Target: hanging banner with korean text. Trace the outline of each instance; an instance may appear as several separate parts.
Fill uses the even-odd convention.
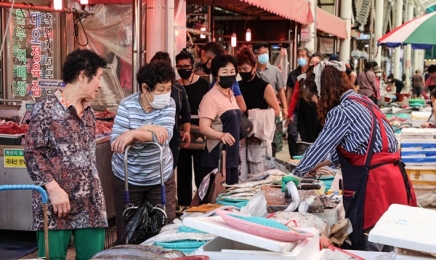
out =
[[[319,37],[319,49],[320,53],[327,54],[331,54],[335,53],[334,48],[334,38],[329,38]]]
[[[29,94],[40,98],[43,94],[41,89],[37,83],[37,79],[53,79],[53,28],[55,21],[53,15],[45,12],[16,9],[10,13],[13,15],[11,25],[11,36],[13,76],[12,91],[13,97],[23,97]]]

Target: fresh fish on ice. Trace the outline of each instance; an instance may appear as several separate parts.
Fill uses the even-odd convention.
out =
[[[182,252],[174,250],[166,250],[159,247],[146,245],[119,245],[105,250],[98,253],[94,255],[92,259],[101,259],[120,260],[143,259],[168,259],[177,258],[185,256]]]

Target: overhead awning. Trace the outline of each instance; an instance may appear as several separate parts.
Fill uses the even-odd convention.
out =
[[[309,24],[313,22],[313,18],[312,14],[310,10],[310,3],[306,0],[241,0],[187,0],[187,4],[208,5],[216,5],[225,6],[240,5],[245,3],[249,5],[254,6],[261,9],[284,18],[295,21],[301,24]]]
[[[317,16],[316,23],[316,28],[321,31],[331,34],[343,39],[347,39],[348,37],[345,20],[335,16],[328,12],[318,7],[317,6],[316,18]]]
[[[130,4],[134,2],[131,0],[88,0],[88,4]]]

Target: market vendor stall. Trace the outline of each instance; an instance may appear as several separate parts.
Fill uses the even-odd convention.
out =
[[[5,184],[33,184],[27,171],[23,155],[24,147],[21,143],[23,139],[24,134],[27,130],[27,125],[23,124],[19,126],[15,123],[9,121],[0,125],[0,173],[0,183]],[[12,191],[4,194],[0,198],[0,204],[3,208],[0,212],[0,229],[19,230],[32,230],[31,226],[32,224],[31,191]],[[112,168],[111,164],[112,152],[111,153],[109,138],[111,122],[101,121],[97,120],[97,130],[99,138],[97,139],[96,154],[97,167],[104,192],[106,203],[107,214],[108,218],[115,216],[114,205],[113,207],[112,185],[111,181],[112,177]],[[13,131],[17,131],[17,134],[4,134],[4,132]]]

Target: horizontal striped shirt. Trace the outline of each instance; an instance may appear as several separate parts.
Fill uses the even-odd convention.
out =
[[[348,152],[355,153],[362,155],[366,154],[372,126],[372,114],[364,105],[356,101],[347,98],[353,96],[364,98],[350,89],[342,95],[340,104],[328,112],[324,128],[314,143],[309,147],[304,156],[295,170],[294,174],[301,176],[307,173],[323,160],[328,159],[335,163],[339,163],[338,155],[336,150],[339,145]],[[390,154],[398,150],[398,143],[395,137],[395,134],[388,122],[382,120],[387,133]],[[380,127],[376,121],[375,137],[376,139],[374,153],[382,152],[382,141]]]
[[[175,122],[175,101],[171,98],[167,106],[162,109],[154,109],[148,113],[142,108],[140,98],[140,93],[135,93],[121,101],[117,111],[111,136],[111,143],[119,136],[127,131],[136,129],[144,125],[152,124],[166,128],[170,137],[163,143],[163,158],[164,180],[167,181],[172,174],[173,159],[169,144],[173,134],[173,129]],[[141,186],[148,186],[160,184],[160,151],[155,145],[148,145],[138,142],[134,142],[131,146],[128,156],[128,178],[130,184]],[[112,168],[115,175],[119,178],[124,180],[125,176],[124,169],[124,154],[114,153],[112,159]],[[153,136],[154,141],[156,141],[154,135]]]

